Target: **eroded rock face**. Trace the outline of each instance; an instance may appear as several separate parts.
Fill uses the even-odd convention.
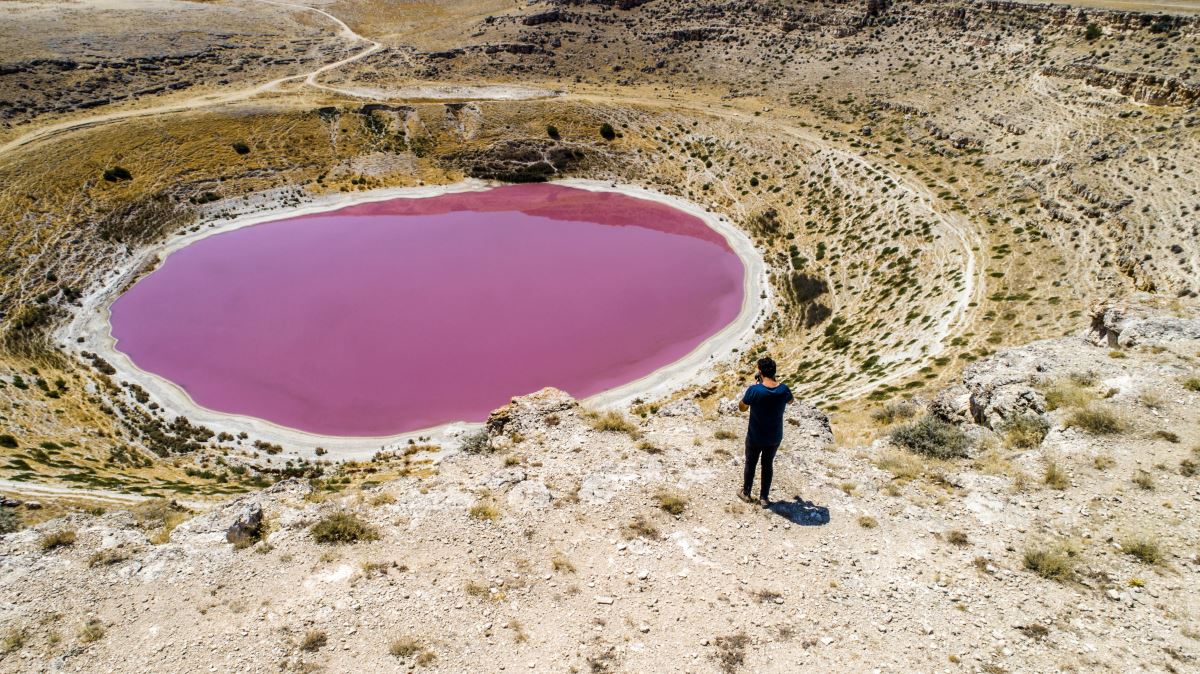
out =
[[[793,442],[798,442],[815,447],[822,447],[833,442],[833,435],[828,415],[815,406],[805,401],[798,399],[785,409],[785,443],[790,438]]]
[[[553,418],[577,413],[579,405],[577,401],[564,391],[552,387],[548,387],[532,394],[513,398],[509,404],[497,409],[490,414],[486,423],[486,427],[490,435],[497,436],[515,432],[524,433],[556,424]]]
[[[1154,313],[1145,307],[1134,306],[1102,305],[1093,310],[1091,326],[1087,336],[1093,343],[1106,345],[1110,347],[1130,347],[1142,344],[1161,344],[1184,340],[1200,340],[1200,319],[1169,316]]]
[[[447,156],[446,161],[475,178],[517,183],[544,182],[568,171],[584,160],[586,155],[582,148],[567,144],[562,144],[547,140],[509,140],[499,142],[481,150],[469,150]]]
[[[971,419],[976,423],[993,429],[1008,419],[1025,414],[1042,414],[1045,410],[1045,398],[1035,387],[1039,374],[1047,370],[1048,365],[1037,351],[1024,349],[1010,349],[967,367],[963,374],[963,386],[969,394],[968,403]],[[950,401],[961,401],[961,390],[957,394],[951,393]],[[950,402],[950,411],[954,411],[957,402]],[[946,402],[939,394],[938,400]]]
[[[256,539],[260,533],[265,509],[278,508],[282,502],[301,498],[312,491],[312,486],[296,477],[279,482],[265,490],[237,498],[219,506],[208,512],[180,524],[171,534],[171,542],[207,545],[226,542],[235,543]]]

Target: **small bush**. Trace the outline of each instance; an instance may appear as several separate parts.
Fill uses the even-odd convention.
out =
[[[1067,489],[1070,485],[1070,481],[1066,473],[1059,466],[1055,461],[1047,461],[1045,465],[1043,480],[1044,484],[1052,489],[1061,490]]]
[[[556,551],[551,559],[551,565],[554,571],[559,572],[573,573],[577,570],[574,565],[563,553]]]
[[[1026,569],[1033,571],[1044,578],[1062,581],[1069,580],[1074,577],[1074,569],[1078,552],[1070,545],[1064,542],[1057,542],[1029,548],[1024,552],[1024,564]]]
[[[310,528],[311,535],[318,543],[329,544],[345,544],[377,540],[379,536],[376,530],[353,513],[342,511],[337,511],[322,518]]]
[[[27,639],[27,634],[24,628],[17,627],[12,627],[6,631],[0,641],[0,655],[4,655],[20,649],[25,643]]]
[[[660,508],[672,515],[678,515],[682,514],[686,507],[688,502],[687,498],[681,494],[669,491],[661,491],[655,496]]]
[[[485,430],[481,430],[463,437],[461,448],[463,452],[470,454],[479,454],[490,453],[494,451],[490,441],[490,434]]]
[[[1186,390],[1194,392],[1200,392],[1200,377],[1192,377],[1183,381],[1182,385]]]
[[[1066,421],[1066,426],[1077,428],[1094,435],[1108,435],[1117,434],[1123,431],[1124,426],[1118,417],[1109,410],[1093,406],[1074,411]]]
[[[88,562],[90,567],[109,566],[124,561],[130,557],[129,551],[121,548],[107,548],[99,550],[91,555]]]
[[[716,652],[715,657],[722,671],[728,674],[736,672],[744,665],[746,649],[750,642],[749,637],[744,633],[740,632],[732,635],[716,637],[713,641]]]
[[[1050,429],[1050,424],[1040,415],[1026,414],[1012,418],[998,428],[1004,438],[1007,447],[1028,449],[1040,446],[1043,440]]]
[[[250,147],[244,142],[239,141],[233,143],[232,147],[235,152],[240,155],[244,155],[250,153]]]
[[[549,138],[556,141],[561,139],[561,135],[559,130],[556,126],[552,125],[548,125],[546,128],[546,132]]]
[[[896,429],[890,435],[892,441],[916,453],[939,459],[963,458],[967,456],[972,445],[970,437],[959,428],[930,416],[927,416],[916,422]]]
[[[12,533],[20,530],[23,526],[20,516],[13,510],[9,508],[0,507],[0,535]]]
[[[94,618],[87,621],[81,628],[79,634],[81,641],[88,643],[97,641],[105,635],[105,629],[103,623],[99,620]]]
[[[601,137],[607,141],[613,141],[616,137],[615,129],[609,123],[605,122],[600,127],[599,134],[600,132]]]
[[[326,645],[328,640],[326,633],[318,630],[308,630],[299,643],[300,650],[309,652],[313,652],[318,650]]]
[[[1148,536],[1143,535],[1126,538],[1121,544],[1122,551],[1143,563],[1152,565],[1161,563],[1164,558],[1164,554],[1157,540]]]
[[[16,438],[13,435],[5,433],[7,434],[0,434],[0,447],[9,448],[17,448],[19,444]]]
[[[501,513],[498,507],[490,501],[486,500],[481,500],[472,506],[469,511],[469,515],[476,519],[488,521],[492,521],[496,520],[500,517]]]
[[[947,542],[953,545],[961,547],[967,545],[969,541],[968,535],[960,530],[955,529],[947,532],[945,536]]]
[[[1099,455],[1093,458],[1093,466],[1098,470],[1106,470],[1114,466],[1116,462],[1111,456],[1103,455]]]
[[[72,546],[76,541],[76,531],[68,529],[64,529],[48,533],[42,536],[39,542],[40,548],[45,552],[49,552],[62,547]]]
[[[1153,477],[1148,471],[1138,469],[1134,474],[1132,480],[1139,488],[1149,491],[1154,490],[1155,486]]]
[[[1197,463],[1189,459],[1183,459],[1180,463],[1179,471],[1182,476],[1189,477],[1194,477],[1197,473]],[[2,532],[1,528],[0,532]]]
[[[1088,23],[1085,29],[1085,39],[1089,41],[1095,41],[1103,35],[1103,31],[1100,26],[1094,23]]]
[[[1180,442],[1179,436],[1173,432],[1159,429],[1152,434],[1152,437],[1176,444]]]
[[[873,517],[864,515],[858,518],[858,524],[865,529],[875,529],[878,525],[878,521]]]
[[[660,531],[651,523],[641,516],[635,516],[625,527],[625,533],[627,538],[644,538],[650,540],[658,539],[660,536]]]
[[[732,431],[725,429],[719,429],[714,432],[714,438],[718,440],[732,440],[737,438],[737,434]]]
[[[605,432],[620,432],[635,435],[637,431],[634,424],[620,412],[612,410],[601,413],[590,415],[589,421],[592,428],[598,431]]]
[[[904,421],[913,418],[919,410],[919,407],[912,403],[907,401],[901,401],[899,402],[890,402],[883,407],[872,412],[870,417],[877,423],[883,425],[889,425],[898,421]]]
[[[402,637],[395,640],[390,644],[389,653],[394,657],[401,659],[407,659],[416,655],[422,651],[423,647],[420,641],[411,637]]]
[[[1086,388],[1095,381],[1088,375],[1081,375],[1077,374],[1065,381],[1061,381],[1056,383],[1044,392],[1047,409],[1051,411],[1062,408],[1080,408],[1088,406],[1095,398],[1095,394]]]

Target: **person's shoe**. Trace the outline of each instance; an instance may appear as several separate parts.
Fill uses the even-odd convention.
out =
[[[760,497],[756,502],[763,508],[769,508],[771,504],[770,500],[765,497]]]
[[[738,491],[738,497],[742,502],[750,503],[754,502],[750,494],[743,492]]]

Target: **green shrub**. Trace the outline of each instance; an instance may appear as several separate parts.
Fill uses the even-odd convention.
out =
[[[232,148],[237,154],[242,155],[248,154],[250,150],[249,146],[243,142],[239,141],[232,144]]]
[[[1085,29],[1085,38],[1089,41],[1095,41],[1103,35],[1103,31],[1100,26],[1094,23],[1088,23]]]
[[[609,123],[605,122],[601,126],[599,131],[602,138],[608,141],[613,141],[616,137],[616,133],[614,128]]]
[[[1200,377],[1192,377],[1185,380],[1182,385],[1187,390],[1195,392],[1200,392]]]
[[[344,511],[337,511],[324,517],[312,526],[310,530],[313,537],[318,543],[333,544],[338,544],[377,540],[379,536],[377,531],[371,526],[352,513]]]
[[[1050,425],[1041,415],[1025,414],[1013,418],[1001,425],[998,429],[1002,434],[1007,446],[1018,448],[1033,448],[1039,446],[1050,429]]]
[[[965,458],[972,446],[972,439],[958,427],[929,416],[927,416],[916,422],[896,429],[890,435],[891,441],[916,453],[939,459]]]
[[[559,130],[556,126],[552,125],[547,125],[546,130],[548,137],[556,141],[561,139],[561,135]]]
[[[9,448],[17,448],[19,444],[16,438],[10,434],[0,434],[0,447]]]

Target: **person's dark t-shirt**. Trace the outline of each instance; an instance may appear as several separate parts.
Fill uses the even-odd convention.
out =
[[[793,395],[786,384],[778,384],[774,389],[759,383],[748,388],[741,401],[750,407],[749,423],[747,437],[747,444],[767,446],[780,444],[783,436],[783,417],[786,404],[793,400]]]

